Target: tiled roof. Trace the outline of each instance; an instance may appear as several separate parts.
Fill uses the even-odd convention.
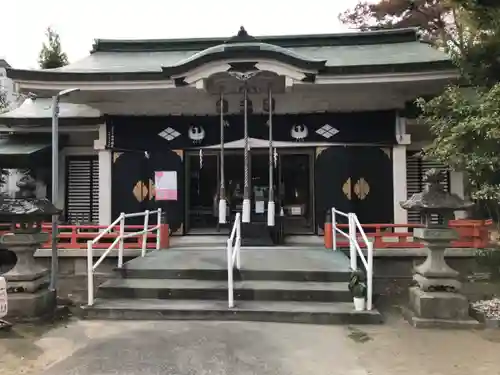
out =
[[[0,57],[0,68],[9,68],[11,67],[10,64],[9,65],[5,59],[1,59]]]
[[[406,29],[330,34],[250,37],[242,27],[246,40],[241,40],[236,36],[230,39],[213,38],[155,40],[97,40],[90,55],[81,60],[60,68],[40,71],[27,71],[10,69],[8,75],[14,79],[43,80],[53,81],[62,80],[123,80],[162,79],[170,73],[193,68],[216,59],[246,58],[250,59],[269,58],[315,70],[320,74],[353,74],[426,71],[453,69],[449,56],[443,52],[420,40],[415,29]]]
[[[410,42],[351,46],[353,45],[310,47],[302,47],[288,48],[293,52],[308,58],[322,60],[327,60],[326,67],[340,67],[362,65],[378,65],[416,63],[424,63],[442,61],[449,61],[449,56],[425,43],[414,41]],[[162,71],[162,67],[173,66],[201,51],[164,51],[160,52],[96,52],[81,60],[56,70],[63,72],[135,72]]]

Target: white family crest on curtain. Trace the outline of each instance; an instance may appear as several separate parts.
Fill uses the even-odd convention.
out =
[[[178,131],[171,127],[168,127],[164,129],[157,135],[169,142],[181,135]]]
[[[316,130],[316,133],[321,136],[327,139],[328,139],[334,136],[339,133],[339,130],[328,124],[325,124],[320,128]]]
[[[293,125],[291,131],[291,137],[297,141],[303,141],[308,135],[308,130],[307,126],[303,124],[298,124],[300,125]]]
[[[191,125],[188,130],[188,138],[192,140],[194,144],[198,144],[202,142],[205,137],[205,131],[203,127],[195,125]]]

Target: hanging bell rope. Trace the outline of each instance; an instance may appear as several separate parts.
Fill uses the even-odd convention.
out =
[[[224,129],[225,125],[224,114],[224,95],[221,89],[219,105],[220,105],[220,151],[221,149],[220,158],[220,179],[219,202],[219,224],[226,224],[226,218],[227,204],[225,194],[225,185],[224,162]]]
[[[247,84],[245,81],[244,90],[244,190],[243,199],[242,218],[242,222],[246,223],[250,223],[250,213],[251,209],[250,196],[250,189],[249,182],[250,178],[249,163],[249,150],[248,127],[248,89]]]
[[[273,133],[272,135],[273,127],[273,105],[272,90],[269,86],[268,97],[268,111],[269,117],[268,121],[269,127],[269,190],[268,199],[267,222],[268,226],[275,226],[275,209],[273,179],[273,162],[274,158],[273,151]]]

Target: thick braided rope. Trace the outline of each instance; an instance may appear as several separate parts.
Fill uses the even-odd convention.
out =
[[[248,154],[249,149],[248,128],[248,113],[247,115],[248,105],[247,103],[248,99],[248,94],[246,86],[244,92],[244,165],[244,198],[249,198],[248,194],[249,194],[248,187],[249,189],[249,181]]]
[[[273,127],[272,120],[273,113],[272,104],[272,93],[270,88],[269,90],[268,101],[269,121],[268,119],[269,125],[269,200],[274,200],[273,193],[273,142],[272,125]]]
[[[220,99],[220,129],[221,159],[220,166],[221,164],[220,185],[220,199],[225,199],[225,186],[224,163],[224,95],[221,90]]]

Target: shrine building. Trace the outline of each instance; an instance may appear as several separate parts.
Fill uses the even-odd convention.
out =
[[[447,84],[456,80],[459,74],[446,54],[421,41],[414,29],[406,29],[315,35],[251,36],[242,28],[234,37],[154,40],[96,40],[89,56],[64,67],[50,70],[26,70],[6,68],[18,91],[31,94],[19,107],[0,116],[0,163],[3,168],[29,168],[50,196],[51,97],[62,90],[76,88],[80,90],[60,99],[60,151],[59,206],[64,208],[64,222],[71,224],[84,222],[108,225],[120,214],[163,208],[173,235],[227,233],[236,212],[242,212],[243,222],[273,226],[279,216],[286,235],[322,235],[326,211],[334,207],[342,211],[356,213],[361,223],[416,223],[419,215],[403,210],[399,203],[423,187],[422,177],[425,170],[437,165],[421,159],[418,152],[431,141],[429,131],[412,116],[412,104],[417,97],[438,95]],[[464,185],[462,173],[446,172],[446,188],[462,196]]]

